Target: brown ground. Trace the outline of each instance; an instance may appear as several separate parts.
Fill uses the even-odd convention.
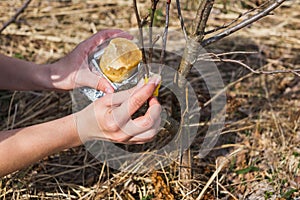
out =
[[[239,65],[226,63],[217,63],[227,88],[227,102],[226,123],[219,141],[214,150],[203,159],[193,158],[193,180],[180,179],[178,173],[179,163],[175,162],[161,170],[151,171],[141,175],[129,174],[112,170],[95,159],[82,147],[67,150],[48,157],[24,169],[0,179],[0,199],[173,199],[196,199],[203,190],[203,199],[295,199],[300,196],[299,190],[300,186],[300,91],[299,76],[291,73],[261,74],[254,74]],[[97,31],[106,28],[123,28],[136,27],[135,17],[131,6],[131,1],[102,1],[98,0],[80,1],[40,1],[34,0],[16,22],[6,28],[0,36],[1,53],[14,57],[40,63],[52,62],[67,54],[81,41],[87,38]],[[286,69],[300,69],[300,24],[300,0],[294,0],[286,3],[272,15],[209,47],[210,51],[217,53],[236,51],[256,51],[256,54],[234,54],[226,58],[241,60],[252,68],[267,71]],[[0,91],[0,105],[1,131],[43,122],[64,116],[72,112],[72,104],[69,93],[46,92],[36,91],[27,92],[9,91]],[[218,1],[209,21],[209,29],[234,19],[241,12],[246,11],[246,7],[253,6],[252,2],[261,1],[247,1],[243,4],[238,1],[227,2],[226,7]],[[1,0],[0,5],[0,22],[3,23],[9,20],[24,1],[16,0]],[[194,11],[189,3],[184,3],[186,8],[183,13],[186,17],[187,23],[191,22]],[[172,19],[170,26],[178,28],[175,7],[172,3],[171,12]],[[139,8],[144,16],[149,6],[149,2],[141,1]],[[156,25],[161,25],[164,17],[158,14]]]

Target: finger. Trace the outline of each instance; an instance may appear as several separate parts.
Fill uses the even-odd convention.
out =
[[[130,33],[124,31],[120,31],[120,29],[116,34],[116,32],[112,34],[111,38],[112,37],[120,37],[125,38],[131,40],[134,38]]]
[[[100,31],[92,36],[87,40],[87,44],[90,46],[90,50],[100,45],[101,44],[106,40],[110,38],[121,37],[129,39],[131,39],[134,37],[128,33],[118,29],[109,29],[107,30]]]
[[[125,124],[137,110],[152,96],[153,92],[158,84],[156,80],[152,80],[154,81],[150,81],[141,88],[140,89],[135,91],[132,95],[121,104],[121,106],[120,106],[114,110],[115,112],[113,113],[117,114],[122,113],[121,117],[120,115],[119,117],[119,121],[121,124]]]
[[[160,114],[161,112],[161,107],[159,104],[155,104],[155,105],[150,106],[145,114],[145,115],[139,117],[133,120],[129,120],[121,129],[124,133],[130,136],[135,136],[143,133],[147,131],[160,124],[161,120]]]
[[[159,131],[160,130],[159,123],[154,127],[152,128],[154,129],[151,129],[143,133],[128,139],[128,143],[135,144],[141,144],[152,141],[155,137]]]
[[[108,94],[112,93],[114,92],[114,88],[111,85],[104,77],[98,76],[98,82],[96,88],[98,90],[103,91]]]
[[[153,97],[150,97],[149,101],[149,105],[150,107],[156,104],[159,104],[160,106],[160,104],[155,96],[151,96]]]
[[[139,89],[143,87],[144,83],[144,82],[142,79],[136,86],[130,89],[117,92],[112,95],[106,97],[104,100],[105,105],[109,106],[114,105],[120,106],[118,105],[120,105],[128,99],[134,92],[139,90]]]
[[[113,87],[110,84],[103,76],[99,75],[96,74],[87,69],[82,69],[78,72],[77,76],[76,81],[79,86],[85,86],[93,88],[99,90],[103,91],[106,93],[113,93],[114,91]]]

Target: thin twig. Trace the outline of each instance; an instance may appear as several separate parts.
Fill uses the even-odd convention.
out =
[[[10,18],[7,22],[3,24],[2,28],[0,30],[0,35],[4,29],[8,27],[11,23],[15,22],[17,18],[28,6],[31,1],[32,0],[27,0],[22,6],[22,7],[18,9],[14,16]]]
[[[149,77],[149,68],[147,62],[144,46],[143,32],[143,28],[141,20],[137,6],[137,4],[136,0],[133,0],[133,5],[136,17],[137,23],[139,30],[139,40],[141,44],[142,58],[143,62],[143,66],[145,70],[146,76],[147,77]]]
[[[181,29],[182,29],[186,42],[188,39],[188,38],[185,25],[184,23],[184,19],[183,19],[181,11],[180,0],[176,0],[177,11],[178,17],[180,21]]]
[[[274,0],[274,3],[273,3],[265,9],[258,13],[248,19],[246,19],[234,26],[225,30],[218,34],[206,39],[201,42],[201,46],[204,47],[221,39],[249,25],[268,15],[269,13],[278,7],[284,2],[287,0]]]
[[[218,58],[218,59],[222,56],[228,56],[232,55],[233,57],[233,55],[242,54],[246,55],[247,54],[256,54],[259,52],[255,51],[230,51],[232,52],[217,53],[219,54],[212,53],[208,53],[200,54],[197,59],[199,61],[204,60],[208,60],[212,58],[212,57],[214,58]]]
[[[153,30],[152,30],[155,14],[156,9],[157,5],[157,2],[158,4],[159,0],[151,0],[152,4],[151,9],[151,13],[149,27],[149,46],[150,44],[149,53],[149,63],[152,63],[153,51],[153,45],[154,47],[153,38]]]
[[[209,61],[215,61],[226,62],[235,63],[240,65],[247,69],[251,72],[255,74],[264,74],[271,75],[285,73],[293,73],[295,75],[300,77],[300,69],[296,69],[292,70],[293,69],[277,70],[272,70],[268,71],[262,70],[255,70],[246,64],[239,60],[226,59],[218,58],[216,59],[209,59]],[[203,60],[205,59],[200,59]]]
[[[141,27],[145,26],[148,22],[149,14],[148,14],[142,19],[141,20]]]
[[[167,0],[166,3],[166,14],[165,23],[165,27],[162,39],[162,49],[160,57],[160,61],[161,65],[162,66],[162,65],[164,62],[166,47],[168,33],[169,21],[169,13],[171,0]],[[160,71],[163,69],[161,69],[162,67],[161,68],[160,66]]]
[[[242,14],[240,15],[235,19],[229,23],[227,24],[225,24],[219,27],[213,28],[215,29],[209,30],[204,32],[204,35],[210,34],[218,31],[229,27],[238,21],[243,15]]]

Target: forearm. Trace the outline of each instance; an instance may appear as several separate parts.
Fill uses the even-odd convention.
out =
[[[51,78],[51,70],[49,65],[45,66],[40,65],[30,62],[10,57],[0,54],[0,89],[19,90],[46,90],[53,89]]]
[[[17,170],[27,166],[47,156],[65,149],[81,145],[82,144],[77,132],[75,122],[72,115],[52,121],[24,128],[13,130],[0,132],[0,177]]]

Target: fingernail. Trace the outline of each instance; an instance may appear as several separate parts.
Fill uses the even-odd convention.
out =
[[[143,78],[142,80],[140,80],[136,86],[136,88],[141,88],[144,84],[145,86],[145,82]]]
[[[161,76],[157,74],[155,74],[150,78],[148,83],[154,83],[156,86],[160,84],[161,80]]]

